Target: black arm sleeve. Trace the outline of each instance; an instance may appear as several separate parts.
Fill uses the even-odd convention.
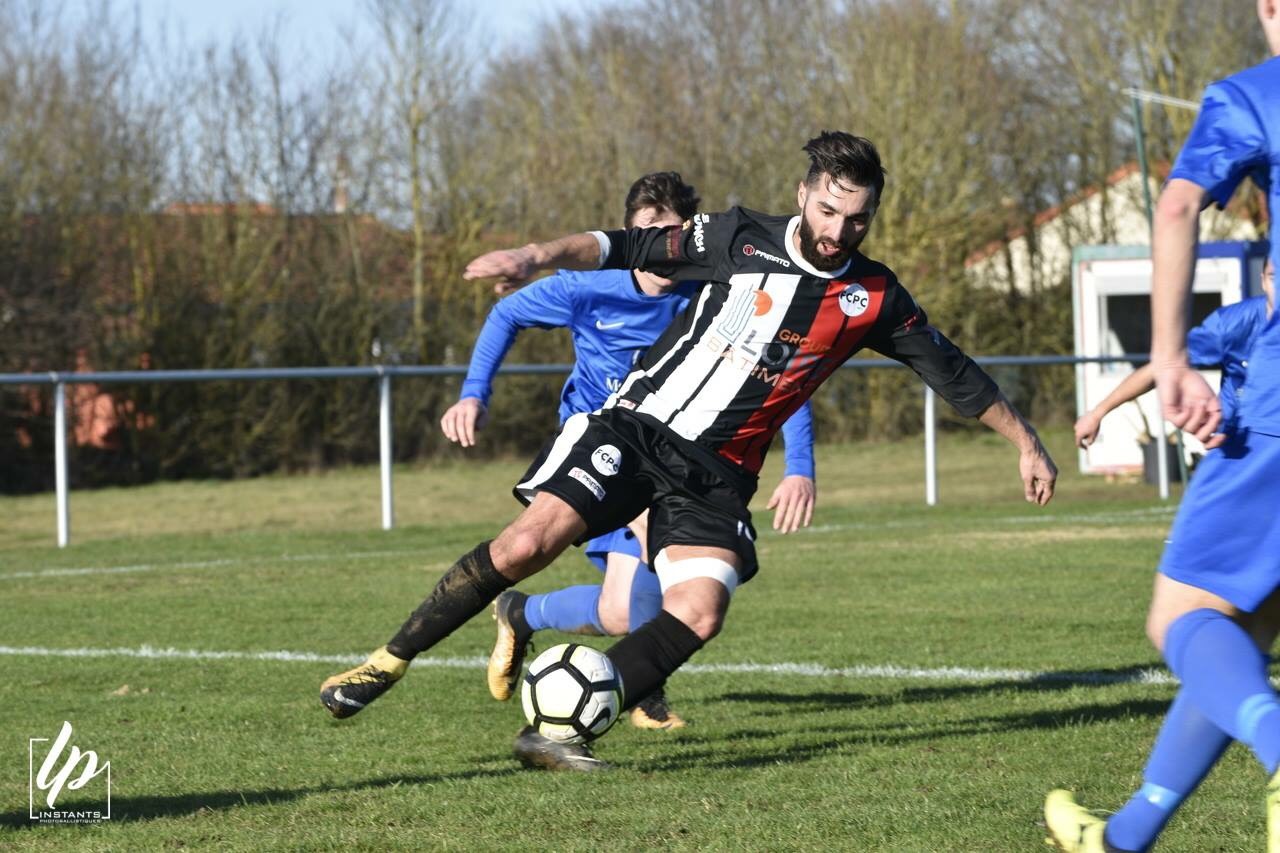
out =
[[[707,280],[714,279],[728,253],[738,218],[734,211],[718,214],[698,214],[681,225],[662,228],[630,229],[604,232],[611,245],[602,268],[614,269],[641,269],[671,279]]]
[[[967,417],[976,417],[989,407],[999,395],[999,388],[988,374],[941,333],[930,325],[926,314],[902,286],[894,282],[887,296],[887,305],[867,345],[876,352],[904,363],[960,414]]]

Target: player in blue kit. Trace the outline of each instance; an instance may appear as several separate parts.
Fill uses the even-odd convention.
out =
[[[640,356],[685,308],[698,286],[671,282],[640,270],[608,270],[585,272],[563,270],[520,289],[495,304],[478,336],[459,401],[442,416],[441,427],[447,438],[465,447],[473,446],[486,418],[493,377],[521,329],[567,327],[571,330],[576,363],[562,390],[559,411],[561,424],[574,414],[598,410],[633,369]],[[599,635],[624,635],[654,618],[662,609],[662,592],[656,575],[649,567],[645,546],[647,513],[628,526],[594,538],[583,545],[584,554],[604,575],[604,584],[582,585],[532,596],[511,589],[503,593],[493,603],[499,633],[488,667],[488,689],[497,700],[507,700],[513,693],[531,634],[544,629]],[[815,497],[810,408],[807,403],[784,424],[785,476],[767,506],[777,510],[774,528],[786,534],[810,523]],[[624,220],[627,227],[677,226],[695,215],[699,198],[674,171],[646,175],[633,184],[626,199]],[[633,708],[630,720],[641,728],[669,729],[684,726],[684,721],[670,709],[663,690],[658,690]]]
[[[1223,432],[1231,432],[1244,388],[1249,355],[1256,337],[1269,320],[1274,304],[1274,272],[1272,263],[1268,260],[1264,268],[1261,280],[1263,295],[1246,299],[1214,310],[1200,325],[1187,332],[1188,363],[1201,367],[1221,367],[1222,375],[1219,396],[1222,414]],[[1115,408],[1140,396],[1155,387],[1155,368],[1149,363],[1136,369],[1096,406],[1078,419],[1075,425],[1075,442],[1082,448],[1088,448],[1098,436],[1102,419]]]
[[[1268,194],[1272,266],[1280,264],[1280,12],[1280,0],[1257,0],[1258,16],[1274,58],[1207,87],[1199,116],[1160,197],[1154,231],[1153,331],[1152,364],[1166,419],[1199,437],[1210,448],[1182,502],[1158,569],[1146,632],[1181,683],[1144,770],[1142,787],[1119,811],[1105,821],[1080,807],[1066,790],[1049,793],[1044,813],[1052,841],[1066,851],[1143,851],[1149,849],[1175,811],[1204,778],[1233,739],[1249,746],[1271,779],[1267,793],[1268,851],[1280,851],[1280,701],[1268,677],[1269,652],[1280,621],[1280,418],[1280,325],[1274,312],[1259,331],[1248,355],[1248,373],[1240,394],[1235,422],[1222,434],[1222,404],[1188,360],[1186,323],[1200,211],[1211,202],[1225,205],[1242,179],[1251,175]]]

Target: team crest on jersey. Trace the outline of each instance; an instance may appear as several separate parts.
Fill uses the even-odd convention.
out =
[[[620,450],[615,445],[607,444],[596,447],[591,456],[591,461],[594,468],[602,475],[607,477],[615,475],[619,472],[622,455]]]
[[[839,295],[838,300],[841,309],[848,317],[857,317],[863,314],[869,307],[870,299],[867,289],[860,284],[855,282],[848,285]]]

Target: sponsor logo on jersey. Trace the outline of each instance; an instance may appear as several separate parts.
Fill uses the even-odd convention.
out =
[[[743,255],[759,257],[781,265],[785,268],[791,268],[791,263],[787,260],[757,248],[752,244],[747,244],[743,246]]]
[[[696,251],[700,254],[705,254],[705,241],[704,226],[709,220],[708,214],[697,214],[693,219],[693,241]]]
[[[579,482],[591,492],[599,502],[605,498],[605,491],[601,484],[592,476],[580,468],[575,466],[568,472],[569,476]]]
[[[827,352],[832,348],[829,345],[819,342],[792,330],[783,328],[779,333],[779,340],[796,345],[801,349],[820,354]]]
[[[625,323],[625,321],[619,321],[611,323],[603,323],[600,319],[596,318],[595,325],[597,329],[602,331],[616,329],[622,327]]]
[[[843,313],[850,317],[857,317],[861,315],[869,308],[870,300],[867,289],[860,284],[855,282],[848,285],[840,294],[838,298],[839,305]]]
[[[742,341],[736,343],[713,334],[706,338],[703,345],[733,366],[774,387],[785,386],[801,381],[811,366],[821,361],[831,347],[803,336],[789,329],[779,331],[778,340],[758,341],[754,330]]]
[[[773,299],[769,294],[761,290],[753,291],[754,295],[754,315],[759,316],[765,315],[772,309],[773,303]]]
[[[756,313],[757,302],[755,294],[760,291],[748,287],[740,286],[732,289],[732,294],[723,311],[721,320],[717,326],[717,331],[730,341],[736,340],[745,329],[752,315]]]
[[[607,444],[596,448],[591,455],[591,461],[594,468],[602,475],[607,477],[616,475],[619,470],[622,457],[621,451],[615,445]]]

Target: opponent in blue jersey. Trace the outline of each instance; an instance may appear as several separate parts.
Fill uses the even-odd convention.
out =
[[[1174,166],[1158,205],[1154,232],[1153,331],[1152,362],[1165,418],[1194,434],[1211,448],[1187,489],[1160,563],[1146,630],[1181,684],[1145,767],[1142,787],[1116,814],[1104,821],[1078,806],[1067,791],[1052,791],[1045,803],[1046,824],[1054,841],[1067,851],[1148,850],[1176,809],[1204,778],[1233,739],[1248,745],[1271,778],[1267,798],[1269,851],[1280,851],[1280,701],[1268,677],[1268,653],[1280,624],[1280,513],[1280,325],[1274,312],[1255,337],[1234,423],[1221,434],[1222,404],[1189,362],[1186,327],[1200,212],[1209,202],[1226,203],[1244,176],[1252,176],[1269,195],[1272,265],[1280,263],[1280,0],[1257,0],[1258,15],[1274,57],[1207,88],[1199,117]]]
[[[473,446],[477,430],[483,426],[494,375],[521,329],[569,327],[575,352],[575,365],[562,390],[559,411],[562,424],[573,414],[598,410],[632,370],[639,357],[686,307],[697,286],[671,283],[644,271],[614,270],[580,272],[561,270],[502,299],[492,309],[477,339],[459,402],[447,411],[440,422],[445,435],[465,447]],[[623,635],[647,623],[662,610],[662,594],[656,574],[647,567],[645,514],[630,525],[586,542],[583,553],[605,574],[603,585],[582,585],[530,597],[511,589],[500,595],[493,605],[499,636],[490,660],[488,680],[491,693],[499,700],[510,698],[531,633],[548,628],[575,633]],[[787,533],[810,523],[815,496],[810,407],[806,404],[784,424],[785,477],[767,505],[776,511],[774,528]],[[677,226],[695,215],[698,197],[674,172],[647,174],[633,185],[627,197],[625,220],[628,227]],[[661,689],[632,709],[631,722],[643,728],[677,728],[685,724],[669,707]]]
[[[1234,424],[1245,381],[1249,355],[1255,340],[1272,313],[1274,296],[1272,263],[1268,260],[1262,275],[1262,289],[1265,295],[1249,298],[1217,309],[1199,325],[1188,332],[1187,340],[1189,364],[1205,368],[1221,368],[1222,372],[1219,394],[1225,433]],[[1115,408],[1140,396],[1155,387],[1155,370],[1149,362],[1134,370],[1099,404],[1079,418],[1075,425],[1075,442],[1082,448],[1088,448],[1097,437],[1102,419]]]

